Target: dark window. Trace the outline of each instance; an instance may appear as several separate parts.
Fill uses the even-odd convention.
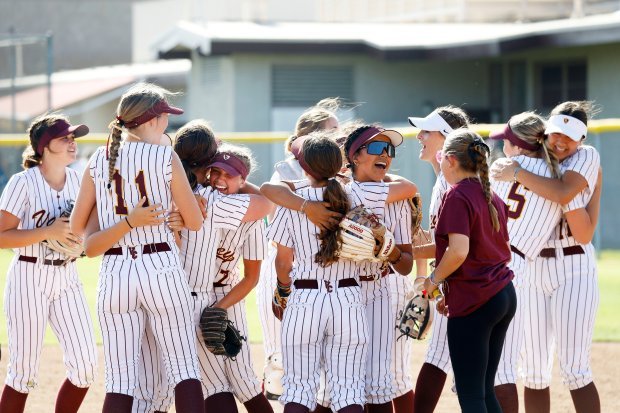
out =
[[[305,107],[313,105],[320,100],[327,97],[339,97],[349,100],[353,100],[353,68],[348,66],[307,66],[277,65],[272,68],[272,106],[277,107]]]
[[[562,62],[558,63],[549,63],[541,64],[536,67],[536,105],[538,109],[544,112],[549,112],[559,103],[569,100],[583,100],[587,99],[587,66],[585,62]]]

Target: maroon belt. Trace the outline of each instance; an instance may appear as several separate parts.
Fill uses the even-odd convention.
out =
[[[567,247],[562,248],[564,256],[576,255],[581,254],[585,254],[584,249],[578,245]],[[547,258],[556,258],[556,248],[546,248],[541,250],[540,257]]]
[[[525,259],[525,254],[518,249],[512,245],[510,245],[510,247],[511,251],[518,255],[522,258]]]
[[[378,278],[372,275],[362,275],[360,276],[359,277],[360,281],[374,281]],[[389,267],[384,269],[380,275],[379,279],[384,277],[389,274],[394,274],[393,268]]]
[[[44,259],[43,262],[44,265],[58,266],[62,266],[66,263],[75,261],[75,257],[69,260],[69,261],[61,259],[54,260]],[[17,260],[30,263],[35,263],[39,262],[37,257],[27,256],[20,255]]]
[[[154,253],[171,251],[169,244],[165,242],[157,243],[143,245],[142,254],[150,254]],[[123,247],[115,247],[107,250],[103,255],[123,255]],[[130,248],[136,248],[134,247],[127,247]]]
[[[298,279],[300,280],[295,280],[294,284],[295,288],[300,289],[318,289],[319,284],[319,280],[313,279]],[[337,284],[339,288],[348,287],[355,287],[360,286],[354,278],[349,278],[345,279],[338,280]],[[329,289],[331,282],[326,280],[323,280],[328,288]]]

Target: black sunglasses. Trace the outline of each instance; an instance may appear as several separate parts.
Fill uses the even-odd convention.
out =
[[[395,150],[395,146],[389,142],[379,141],[374,141],[367,144],[362,145],[359,149],[366,148],[368,154],[373,155],[381,155],[385,151],[388,157],[394,158],[396,154]]]

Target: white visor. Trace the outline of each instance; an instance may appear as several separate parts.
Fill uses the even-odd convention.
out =
[[[587,136],[587,126],[580,120],[574,117],[566,115],[554,115],[549,118],[545,132],[546,135],[553,133],[561,133],[569,137],[574,141],[579,142],[583,137]]]
[[[415,127],[421,130],[433,131],[437,131],[446,136],[454,130],[441,116],[437,111],[434,111],[424,118],[414,117],[408,118],[410,124]]]

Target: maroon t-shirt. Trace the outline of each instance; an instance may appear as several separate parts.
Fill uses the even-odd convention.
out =
[[[447,278],[446,299],[450,318],[468,315],[483,305],[509,283],[514,276],[507,264],[511,258],[507,225],[507,206],[497,195],[493,194],[493,203],[497,209],[500,226],[499,232],[494,230],[490,214],[480,181],[475,178],[469,178],[461,181],[445,193],[438,215],[438,220],[435,232],[436,246],[436,263],[440,262],[449,244],[448,234],[453,233],[469,236],[469,253],[463,264]]]

